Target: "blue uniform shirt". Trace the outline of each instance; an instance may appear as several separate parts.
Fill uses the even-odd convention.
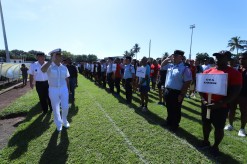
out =
[[[167,67],[167,72],[165,86],[167,88],[179,90],[181,90],[184,83],[184,82],[193,80],[192,79],[192,75],[191,72],[189,68],[185,66],[183,62],[180,63],[176,65],[174,64],[168,64],[164,67]]]
[[[132,75],[135,74],[135,70],[134,66],[133,66],[130,64],[126,65],[125,64],[124,74],[123,78],[126,79],[132,78]]]

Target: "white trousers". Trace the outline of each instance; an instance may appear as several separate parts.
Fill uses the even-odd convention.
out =
[[[67,86],[62,86],[64,87],[49,87],[49,96],[50,98],[53,111],[54,118],[54,122],[58,128],[62,126],[62,124],[66,124],[67,122],[67,118],[69,107],[69,95]],[[61,104],[62,112],[62,116],[61,118],[60,109],[60,105]]]

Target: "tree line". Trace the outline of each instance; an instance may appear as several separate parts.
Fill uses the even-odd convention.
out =
[[[241,40],[239,36],[235,36],[237,37],[232,37],[228,42],[227,46],[229,49],[229,51],[234,52],[236,49],[236,54],[233,53],[233,58],[237,58],[239,54],[239,52],[242,52],[247,51],[247,40]],[[10,51],[10,58],[13,59],[23,59],[27,61],[35,61],[37,52],[39,52],[41,51],[31,50],[27,52],[20,50],[15,49],[15,50]],[[96,55],[92,54],[87,55],[85,54],[79,55],[75,55],[67,51],[62,51],[64,57],[66,58],[70,58],[75,62],[87,61],[89,62],[98,60],[98,58]],[[141,49],[139,45],[139,44],[136,43],[128,52],[128,50],[124,51],[123,55],[124,57],[128,56],[135,57],[137,58],[137,54],[140,50]],[[206,59],[209,59],[210,57],[208,53],[199,53],[199,51],[196,55],[196,60],[198,60],[201,62]],[[5,50],[0,50],[0,56],[1,58],[5,58],[6,57],[6,53]],[[168,54],[170,53],[166,52],[162,54],[162,57],[166,57],[170,55]]]
[[[26,61],[36,61],[36,54],[42,51],[31,50],[27,52],[20,50],[14,49],[9,52],[10,56],[10,59],[24,59]],[[87,61],[96,61],[98,59],[96,55],[92,54],[86,55],[87,54],[79,55],[75,55],[67,51],[62,51],[63,57],[66,58],[71,58],[74,62]],[[0,50],[0,58],[1,58],[5,59],[6,55],[6,51],[4,50]]]

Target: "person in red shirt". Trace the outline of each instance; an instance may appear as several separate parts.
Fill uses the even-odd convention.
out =
[[[237,105],[239,105],[239,107],[241,114],[241,127],[238,133],[238,136],[243,137],[247,136],[246,135],[245,128],[247,121],[247,50],[246,52],[240,55],[239,57],[240,69],[237,70],[242,74],[243,82],[243,84],[240,95],[239,95],[235,101],[229,104],[229,108],[230,108],[228,117],[229,119],[229,123],[224,129],[230,131],[234,129],[233,124],[236,108],[237,110]],[[235,67],[232,68],[236,69]]]
[[[155,90],[156,83],[158,75],[159,69],[160,69],[160,65],[158,64],[156,60],[154,60],[153,63],[150,68],[151,68],[151,73],[150,74],[152,85],[152,89]]]
[[[194,60],[190,60],[190,68],[192,75],[192,79],[189,90],[189,94],[188,97],[191,98],[189,97],[196,98],[195,95],[195,89],[196,75],[196,70],[195,61]]]
[[[213,56],[215,56],[217,60],[216,65],[218,65],[214,68],[211,68],[202,72],[205,74],[220,74],[227,73],[228,75],[228,92],[227,96],[215,95],[214,93],[212,96],[212,103],[210,104],[208,103],[207,98],[207,94],[205,93],[200,93],[201,97],[202,107],[201,106],[202,112],[202,117],[203,135],[204,139],[201,146],[204,148],[209,146],[210,148],[211,155],[215,156],[219,155],[219,145],[221,142],[224,136],[224,128],[226,120],[228,113],[228,109],[227,104],[233,101],[239,94],[241,90],[242,84],[242,77],[240,73],[236,70],[230,67],[228,67],[228,61],[231,57],[231,53],[228,51],[222,51],[218,53],[214,53]],[[212,147],[211,148],[210,146],[209,137],[212,127],[211,125],[213,125],[215,129],[214,136],[214,143]],[[207,108],[211,109],[210,118],[211,119],[206,119]]]

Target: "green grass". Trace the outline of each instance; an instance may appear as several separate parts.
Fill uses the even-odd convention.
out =
[[[139,108],[139,97],[134,93],[133,104],[129,106],[125,105],[124,100],[125,95],[121,91],[121,97],[117,99],[113,95],[109,94],[104,90],[94,85],[94,83],[80,76],[79,81],[79,86],[76,90],[76,100],[75,105],[71,105],[69,113],[68,119],[71,124],[71,128],[67,130],[63,129],[62,133],[57,133],[51,113],[45,116],[40,114],[40,108],[37,104],[38,100],[35,90],[31,91],[19,99],[12,105],[6,108],[0,116],[10,115],[21,111],[27,113],[27,117],[19,126],[9,141],[8,145],[4,149],[0,151],[0,163],[213,163],[217,162],[224,163],[247,163],[247,143],[246,138],[241,138],[237,137],[237,131],[227,132],[225,137],[220,147],[222,152],[221,156],[215,159],[210,156],[207,151],[198,151],[195,147],[202,138],[202,132],[200,112],[200,102],[189,99],[185,99],[183,104],[181,126],[179,131],[176,135],[161,126],[167,113],[165,107],[157,105],[158,94],[153,91],[150,94],[149,112],[145,113],[141,112]],[[240,120],[236,120],[235,127],[239,127]],[[213,132],[210,139],[213,143]],[[238,113],[237,118],[240,118]]]

